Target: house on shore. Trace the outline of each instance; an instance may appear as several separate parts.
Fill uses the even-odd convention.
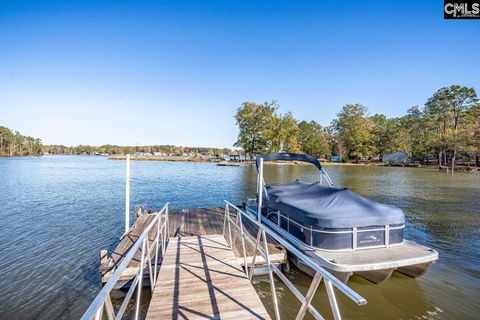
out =
[[[406,165],[408,161],[408,154],[404,152],[394,152],[396,153],[385,154],[383,155],[382,160],[384,164],[389,165]]]

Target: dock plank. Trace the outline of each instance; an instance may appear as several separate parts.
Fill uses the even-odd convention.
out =
[[[110,258],[107,263],[110,269],[102,273],[102,281],[106,283],[115,270],[115,269],[121,262],[130,249],[135,243],[144,230],[152,220],[154,216],[149,214],[138,217],[134,225],[130,229],[128,233],[120,241],[116,248],[112,253]],[[128,267],[122,275],[121,280],[127,281],[133,278],[138,270],[140,263],[141,255],[141,251],[137,251],[134,257],[131,261]],[[153,228],[149,233],[148,238],[150,243],[155,239],[156,233],[156,228]]]
[[[224,208],[190,208],[192,209],[171,210],[169,217],[171,222],[170,227],[170,233],[183,236],[223,234]],[[286,253],[285,249],[277,245],[274,240],[269,237],[267,242],[272,263],[283,263],[286,259]],[[243,253],[241,245],[241,241],[238,235],[232,226],[232,235],[234,246],[234,253],[240,263],[243,267]],[[247,236],[254,241],[258,230],[255,226],[247,221],[243,221]],[[253,254],[254,249],[246,243],[247,262],[251,262],[253,258]],[[265,264],[263,257],[257,253],[256,264]],[[230,213],[234,222],[236,219],[236,215],[233,209]],[[179,228],[175,227],[180,225],[179,221],[184,221],[183,226]]]
[[[224,212],[224,208],[191,208],[189,209],[170,210],[169,215],[169,236],[174,237],[218,235],[223,235]],[[136,223],[127,235],[123,237],[111,256],[108,264],[112,268],[102,274],[102,281],[106,282],[114,272],[115,268],[141,234],[154,216],[150,214],[138,216]],[[276,245],[274,239],[268,239],[268,245],[271,262],[279,264],[284,263],[286,259],[286,250]],[[137,252],[134,258],[122,275],[121,279],[125,284],[128,280],[133,279],[138,270],[140,259],[140,252]],[[234,240],[233,253],[240,265],[244,266],[243,252],[240,239],[232,227],[232,236]],[[255,240],[257,232],[257,228],[247,221],[243,221],[246,233],[250,239]],[[252,247],[246,242],[247,263],[251,263],[254,253]],[[256,261],[256,265],[260,266],[266,263],[262,256],[257,253]],[[156,232],[156,228],[153,228],[149,235],[150,242],[154,239]],[[236,216],[234,210],[230,211],[235,222]]]
[[[222,235],[204,235],[173,238],[170,239],[148,310],[146,319],[264,319],[270,319],[259,297],[238,263],[237,259]]]

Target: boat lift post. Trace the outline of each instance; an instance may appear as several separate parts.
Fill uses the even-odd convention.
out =
[[[263,197],[263,170],[263,158],[260,158],[259,161],[258,175],[257,184],[258,188],[257,193],[258,198],[257,201],[258,206],[257,208],[257,212],[258,222],[261,222],[261,213]]]
[[[320,184],[322,184],[323,177],[325,177],[325,181],[326,180],[328,185],[332,187],[334,187],[334,186],[333,182],[328,174],[322,166],[320,173]]]

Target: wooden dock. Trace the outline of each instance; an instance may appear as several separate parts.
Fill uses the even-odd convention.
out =
[[[169,213],[169,237],[175,237],[219,235],[223,235],[224,213],[224,208],[194,208],[190,209],[171,210]],[[109,258],[104,249],[101,253],[101,266],[102,282],[107,282],[115,270],[115,268],[120,262],[142,233],[153,217],[151,214],[144,214],[139,216],[127,235],[125,235]],[[141,252],[137,252],[127,268],[122,274],[120,287],[132,279],[138,271]],[[269,238],[268,244],[271,261],[276,264],[283,264],[286,260],[286,251],[281,247],[277,246],[273,240]],[[244,261],[241,246],[241,242],[237,233],[232,230],[233,253],[239,265],[244,267]],[[244,221],[244,229],[248,237],[254,241],[256,236],[257,229],[251,224]],[[259,254],[256,255],[255,266],[260,269],[265,265],[265,259]],[[251,263],[254,249],[246,244],[247,259],[247,263]],[[152,230],[149,235],[150,242],[155,238],[156,230]],[[231,212],[231,216],[235,219],[235,212]]]
[[[119,265],[122,260],[154,217],[153,215],[145,215],[138,217],[135,223],[130,230],[128,234],[123,237],[120,242],[112,253],[109,258],[106,250],[102,250],[100,254],[100,271],[103,284],[108,281],[115,270],[115,267]],[[138,270],[140,263],[141,251],[137,251],[128,268],[122,273],[120,286],[134,278]],[[156,230],[152,230],[148,236],[150,243],[154,240],[156,234]]]
[[[160,271],[148,309],[146,319],[270,319],[270,318],[255,290],[239,264],[237,259],[222,235],[206,235],[204,236],[191,236],[171,238],[164,256]]]

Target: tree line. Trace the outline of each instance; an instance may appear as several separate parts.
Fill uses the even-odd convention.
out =
[[[75,146],[53,145],[47,145],[43,147],[44,153],[55,154],[71,155],[80,154],[106,154],[113,155],[120,154],[118,155],[127,154],[138,154],[142,153],[149,154],[160,153],[168,155],[182,156],[186,154],[201,155],[205,156],[214,155],[230,154],[233,150],[226,148],[191,147],[176,146],[172,145],[133,146],[105,145],[99,146],[81,145]]]
[[[41,139],[36,138],[22,135],[18,131],[14,131],[4,126],[0,126],[0,156],[17,156],[34,155],[38,155],[42,154],[42,144]]]
[[[239,132],[235,146],[240,147],[251,156],[267,152],[302,152],[321,158],[328,158],[332,155],[338,155],[349,161],[381,160],[384,154],[400,151],[407,153],[411,160],[421,161],[434,157],[440,166],[454,165],[459,156],[469,158],[473,156],[477,162],[480,154],[480,106],[475,89],[456,85],[440,89],[431,96],[423,107],[415,106],[410,108],[403,117],[389,118],[381,114],[370,115],[366,106],[357,103],[344,105],[333,121],[326,127],[314,121],[297,121],[290,112],[279,114],[277,102],[259,104],[252,102],[244,102],[237,110],[235,117]]]
[[[149,154],[160,153],[168,155],[172,155],[181,156],[186,154],[191,155],[211,156],[218,155],[231,154],[235,152],[228,148],[188,147],[169,145],[135,146],[104,145],[100,146],[81,145],[75,146],[53,145],[43,145],[41,139],[25,136],[4,126],[0,126],[0,156],[18,156],[41,155],[45,153],[59,155],[96,154],[107,154],[111,155],[122,154],[137,154],[142,153]]]

